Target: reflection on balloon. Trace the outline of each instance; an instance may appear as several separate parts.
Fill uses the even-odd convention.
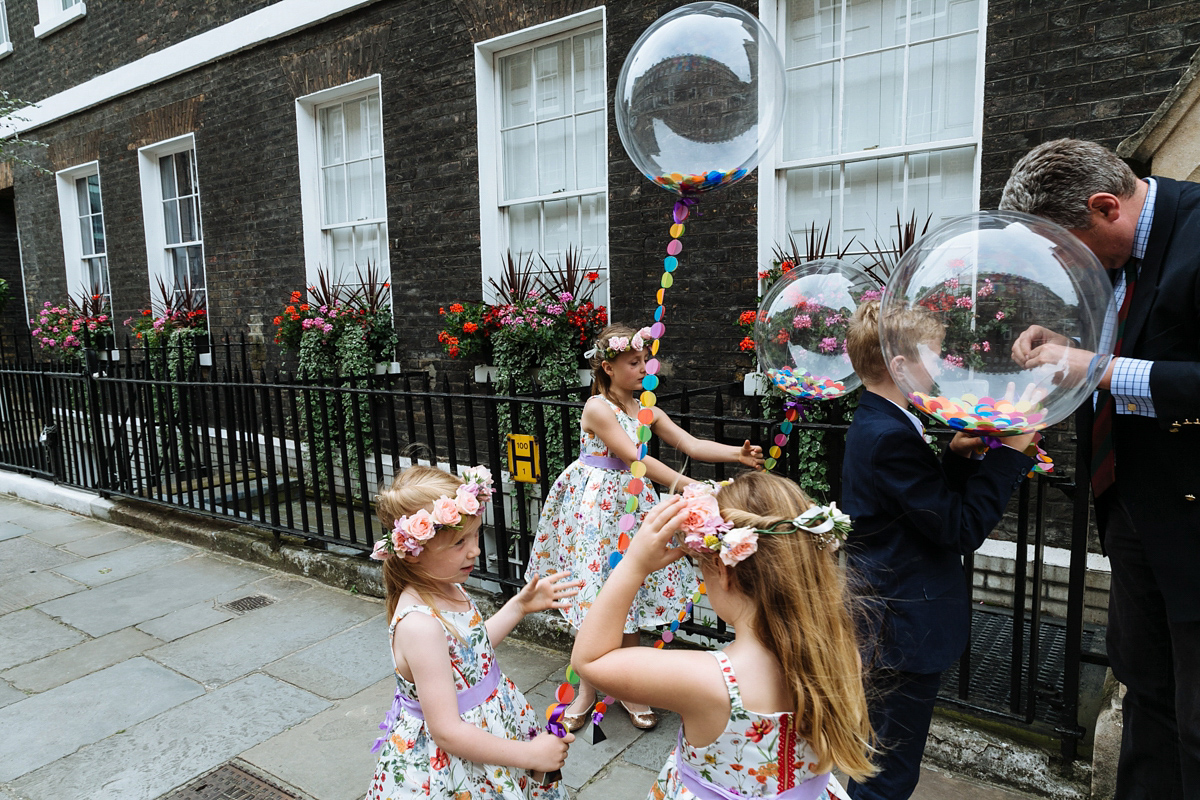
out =
[[[860,303],[879,298],[880,290],[876,282],[857,266],[835,259],[822,259],[793,267],[771,287],[760,304],[754,328],[754,340],[759,363],[773,384],[790,396],[807,399],[830,399],[851,392],[861,384],[846,353],[846,334],[849,321]]]
[[[987,211],[952,219],[926,234],[903,256],[890,277],[881,304],[880,339],[885,361],[895,382],[917,408],[950,427],[983,435],[1004,436],[1041,430],[1067,417],[1094,391],[1111,358],[1112,341],[1103,341],[1105,315],[1115,314],[1111,284],[1095,256],[1068,231],[1046,220],[1015,212]],[[1035,341],[1046,346],[1039,364],[1016,363],[1013,347],[1023,332],[1036,330],[1037,325],[1049,331]],[[1084,370],[1071,369],[1074,347],[1095,355]]]
[[[616,90],[616,118],[619,135],[630,158],[648,179],[679,196],[710,191],[738,181],[752,170],[778,135],[783,115],[783,63],[772,37],[759,20],[745,10],[718,1],[687,4],[661,17],[643,33],[634,45],[621,70]]]

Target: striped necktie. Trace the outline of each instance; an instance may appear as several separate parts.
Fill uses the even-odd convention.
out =
[[[1116,411],[1116,402],[1109,390],[1100,389],[1097,393],[1097,400],[1092,432],[1091,480],[1094,497],[1100,497],[1115,481],[1115,461],[1113,441],[1113,422]],[[1116,337],[1113,350],[1114,358],[1121,354],[1123,339],[1128,313],[1134,293],[1140,259],[1131,259],[1124,267],[1126,282],[1125,292],[1117,317]]]

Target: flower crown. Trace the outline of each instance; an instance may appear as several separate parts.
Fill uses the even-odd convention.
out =
[[[490,470],[482,465],[461,470],[460,475],[464,483],[458,487],[454,498],[444,494],[432,502],[432,512],[423,508],[411,515],[401,517],[395,520],[391,534],[376,542],[370,557],[382,561],[392,556],[406,553],[417,557],[423,551],[425,544],[441,529],[447,527],[460,529],[462,517],[479,514],[483,506],[491,499],[493,480]]]
[[[631,351],[639,351],[645,348],[653,338],[650,327],[643,327],[631,337],[617,336],[612,336],[605,340],[601,340],[594,346],[583,354],[588,360],[598,354],[603,353],[604,359],[610,361],[624,352]]]
[[[681,528],[685,535],[684,544],[694,550],[716,552],[725,565],[734,566],[756,552],[759,534],[787,534],[802,530],[812,535],[817,549],[835,552],[846,539],[851,529],[851,519],[832,503],[827,506],[813,506],[793,519],[784,519],[772,524],[768,528],[736,527],[721,517],[715,494],[731,480],[720,483],[708,481],[689,485],[682,493],[687,514]]]

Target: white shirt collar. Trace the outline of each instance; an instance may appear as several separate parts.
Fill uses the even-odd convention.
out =
[[[924,436],[925,430],[922,421],[914,414],[904,407],[893,401],[888,398],[888,402],[891,402],[905,414],[911,421],[919,435]]]

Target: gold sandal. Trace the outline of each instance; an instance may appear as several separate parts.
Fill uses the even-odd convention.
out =
[[[584,727],[592,717],[595,704],[595,700],[585,710],[576,714],[571,714],[564,712],[561,721],[568,731],[574,732]]]
[[[629,715],[631,722],[635,728],[643,730],[650,730],[656,727],[659,721],[657,713],[651,708],[644,711],[633,712],[622,700],[621,705]]]

